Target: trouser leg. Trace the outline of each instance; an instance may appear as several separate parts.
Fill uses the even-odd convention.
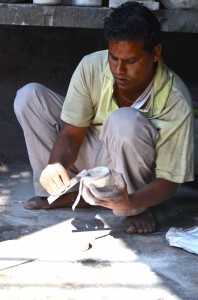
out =
[[[73,167],[70,168],[70,172],[73,172],[73,174],[77,174],[78,173],[84,169],[89,169],[100,166],[106,166],[112,169],[112,164],[111,159],[106,149],[103,144],[99,138],[100,133],[92,126],[89,126],[85,137],[80,149],[77,159],[74,164]]]
[[[40,175],[42,171],[48,163],[50,153],[62,125],[60,117],[61,110],[64,99],[65,98],[53,92],[47,88],[37,83],[32,83],[26,85],[18,91],[14,102],[14,108],[16,116],[23,130],[30,163],[33,170],[33,179],[35,191],[35,194],[39,196],[48,196],[47,192],[41,185],[39,181]]]
[[[100,136],[97,130],[92,127],[88,129],[86,137],[82,145],[77,159],[72,169],[76,174],[83,169],[93,168],[97,166],[106,166],[123,174],[123,176],[127,184],[127,189],[129,194],[139,189],[148,183],[154,178],[155,148],[155,143],[159,135],[156,129],[151,122],[139,113],[139,111],[131,108],[121,108],[112,113],[104,123]],[[113,211],[115,215],[122,216],[127,216],[139,214],[147,209],[146,207],[139,209]]]
[[[101,133],[100,138],[104,144],[108,153],[111,158],[113,169],[123,174],[123,176],[127,184],[128,194],[132,193],[150,182],[154,178],[155,156],[155,143],[159,135],[156,129],[149,120],[142,115],[138,110],[131,108],[121,108],[112,113],[104,124]],[[145,210],[146,208],[127,211],[113,211],[117,215],[124,216],[138,214]]]

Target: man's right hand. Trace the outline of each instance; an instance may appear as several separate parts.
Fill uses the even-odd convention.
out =
[[[65,168],[59,163],[54,163],[56,164],[49,164],[42,172],[40,178],[40,182],[45,189],[46,189],[49,194],[54,195],[61,195],[64,190],[65,190],[65,186],[69,186],[70,182],[70,179]]]

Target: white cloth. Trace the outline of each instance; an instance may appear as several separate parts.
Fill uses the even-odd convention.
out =
[[[195,226],[188,229],[176,228],[173,227],[169,229],[169,230],[166,234],[166,238],[169,242],[170,246],[173,246],[182,248],[187,251],[196,254],[198,254],[198,226]]]

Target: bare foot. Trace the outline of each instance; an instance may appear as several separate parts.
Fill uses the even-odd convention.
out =
[[[41,197],[37,196],[33,197],[26,202],[24,204],[24,208],[27,209],[31,210],[38,209],[49,209],[65,207],[71,207],[76,199],[78,192],[70,192],[72,193],[67,193],[61,196],[55,201],[51,204],[48,203],[47,197]],[[78,205],[79,208],[89,207],[90,205],[87,203],[81,198],[81,199]]]
[[[155,231],[156,229],[156,223],[150,210],[146,210],[146,211],[138,215],[132,216],[127,217],[127,218],[125,222],[125,232],[130,233],[140,233],[138,234],[147,233],[151,233]]]

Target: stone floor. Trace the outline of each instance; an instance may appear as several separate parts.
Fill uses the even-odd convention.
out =
[[[186,229],[198,225],[198,191],[195,184],[182,185],[175,197],[155,208],[154,213],[158,223],[157,231],[153,234],[137,235],[131,235],[123,233],[123,219],[115,217],[110,210],[95,207],[87,209],[63,209],[36,211],[28,211],[23,208],[23,202],[33,195],[32,176],[27,156],[22,133],[13,113],[12,106],[15,93],[22,83],[18,80],[9,80],[1,79],[0,84],[0,94],[2,105],[0,112],[0,208],[1,215],[0,228],[0,300],[43,300],[47,299],[64,300],[104,299],[113,300],[119,299],[152,300],[197,300],[198,288],[198,256],[177,247],[171,247],[166,239],[166,234],[170,227],[174,227]]]

